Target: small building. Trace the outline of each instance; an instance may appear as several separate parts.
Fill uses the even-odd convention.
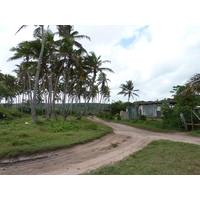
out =
[[[121,111],[120,114],[121,120],[132,120],[134,118],[139,116],[140,115],[144,115],[148,117],[149,118],[160,118],[162,117],[162,113],[161,108],[162,104],[167,103],[173,106],[176,102],[172,100],[165,100],[161,101],[156,101],[140,102],[136,102],[137,104],[138,105],[132,108],[127,108],[126,111]]]
[[[176,102],[172,100],[164,100],[162,101],[153,101],[145,102],[141,102],[137,105],[139,105],[139,114],[144,115],[150,118],[161,118],[162,116],[161,106],[165,103],[172,105],[176,104]]]

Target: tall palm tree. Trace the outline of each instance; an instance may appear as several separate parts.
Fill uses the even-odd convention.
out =
[[[41,67],[42,58],[44,50],[44,25],[40,25],[39,27],[35,29],[34,33],[37,34],[40,32],[42,37],[41,43],[42,43],[40,54],[38,59],[38,63],[36,69],[35,79],[34,82],[33,99],[31,103],[31,114],[33,119],[35,123],[41,123],[41,119],[40,121],[36,114],[37,98],[36,100],[38,87],[40,71]],[[20,29],[15,33],[17,33],[22,29],[27,27],[27,25],[24,25],[20,27]]]
[[[100,84],[100,91],[99,89],[100,97],[98,109],[98,111],[100,110],[100,106],[102,101],[102,99],[105,95],[107,93],[108,87],[108,81],[110,81],[110,79],[108,79],[106,74],[103,72],[102,71],[99,75],[98,80],[97,78],[98,84],[99,86]]]
[[[72,77],[73,70],[71,70],[73,66],[76,67],[78,66],[79,60],[80,55],[84,52],[86,53],[86,51],[83,47],[77,40],[77,39],[81,39],[85,38],[90,40],[91,39],[87,36],[83,35],[78,35],[80,34],[76,31],[74,31],[73,26],[69,25],[59,25],[57,26],[58,30],[58,33],[61,38],[59,41],[60,43],[59,54],[62,58],[63,66],[63,71],[64,87],[62,105],[62,109],[63,119],[65,122],[67,115],[65,109],[66,95],[68,88],[70,77],[71,75]],[[75,48],[76,46],[76,50]]]
[[[118,95],[122,95],[127,96],[128,94],[128,102],[130,101],[130,97],[134,98],[134,94],[136,96],[140,96],[134,92],[138,92],[139,91],[138,89],[134,90],[134,85],[132,80],[128,80],[130,81],[126,81],[126,84],[121,84],[120,86],[121,90],[118,94]]]
[[[89,93],[86,105],[82,113],[77,119],[80,120],[85,113],[88,107],[88,104],[91,99],[92,95],[93,89],[95,87],[95,83],[98,73],[105,71],[108,71],[114,73],[112,69],[109,68],[105,68],[101,67],[104,63],[111,62],[107,60],[103,61],[101,60],[101,56],[98,56],[98,58],[94,52],[90,52],[90,55],[87,55],[85,58],[85,65],[87,66],[88,70],[88,72],[92,74],[92,78],[90,83],[89,92]]]

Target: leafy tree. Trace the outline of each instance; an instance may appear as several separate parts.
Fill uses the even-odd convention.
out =
[[[178,86],[174,86],[172,91],[171,92],[173,95],[175,102],[176,100],[176,104],[175,106],[171,106],[168,104],[163,104],[162,109],[164,126],[173,128],[182,129],[182,122],[180,117],[180,113],[183,113],[186,121],[187,122],[196,123],[194,122],[198,123],[198,119],[197,118],[193,118],[193,112],[196,105],[197,107],[198,103],[198,98],[195,94],[190,92],[184,93],[188,88],[187,87],[189,86],[185,85],[184,86],[176,85]],[[192,128],[193,129],[194,129],[193,125]]]

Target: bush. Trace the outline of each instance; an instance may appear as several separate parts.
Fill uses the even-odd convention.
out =
[[[184,117],[187,123],[190,123],[191,121],[191,112],[189,108],[185,106],[175,106],[172,108],[168,107],[165,105],[166,106],[162,108],[163,112],[163,116],[164,115],[162,119],[163,119],[163,124],[164,128],[171,128],[181,130],[183,130],[182,122],[180,117],[180,113],[183,113],[184,115]],[[199,121],[195,116],[194,119],[194,123],[199,123]],[[191,126],[189,126],[189,129],[191,129]]]
[[[99,113],[98,112],[97,117],[110,120],[114,119],[114,117],[109,113]]]
[[[145,115],[139,115],[139,119],[145,121],[147,120],[147,116]]]
[[[36,114],[39,115],[45,115],[45,113],[46,109],[44,108],[36,108]]]
[[[117,112],[116,117],[117,120],[121,120],[120,114],[118,113]]]
[[[59,122],[61,123],[52,124],[53,133],[54,132],[65,132],[74,130],[78,130],[79,128],[79,126],[74,122]]]
[[[17,117],[22,117],[23,114],[17,110],[8,109],[1,107],[0,108],[0,119],[12,120],[13,119]]]
[[[31,114],[31,108],[27,107],[20,107],[18,108],[17,109],[17,110],[26,114]]]

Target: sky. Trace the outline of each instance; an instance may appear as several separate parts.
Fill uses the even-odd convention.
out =
[[[172,97],[170,92],[175,85],[182,85],[186,83],[190,77],[199,72],[200,58],[200,25],[74,25],[74,29],[78,31],[81,34],[89,36],[92,40],[81,39],[80,41],[88,52],[94,51],[98,57],[100,55],[102,60],[108,60],[112,62],[104,65],[104,67],[110,67],[114,72],[114,74],[108,72],[107,75],[110,80],[109,85],[111,89],[111,102],[120,100],[124,102],[129,98],[122,95],[117,95],[120,90],[119,86],[129,80],[133,81],[135,88],[139,90],[137,93],[139,97],[135,96],[131,101],[154,101]],[[15,46],[22,41],[27,40],[31,40],[34,27],[30,25],[15,35],[16,31],[19,29],[20,25],[15,25],[11,26],[5,25],[0,25],[0,38],[4,38],[0,40],[0,69],[2,73],[8,73],[14,75],[15,64],[17,64],[21,61],[13,61],[7,62],[8,58],[14,54],[10,51],[10,48]],[[50,29],[55,30],[55,26],[50,25]]]

